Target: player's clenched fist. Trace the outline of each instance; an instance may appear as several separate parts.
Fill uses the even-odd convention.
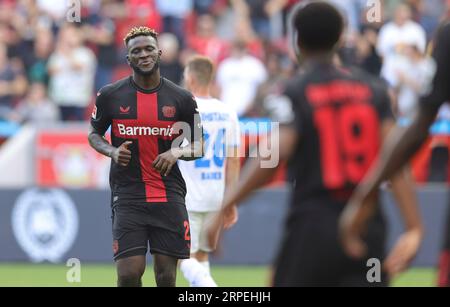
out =
[[[120,146],[114,150],[112,154],[112,158],[114,162],[122,166],[127,166],[129,163],[131,159],[131,151],[127,147],[133,143],[131,141],[127,141],[123,143]]]

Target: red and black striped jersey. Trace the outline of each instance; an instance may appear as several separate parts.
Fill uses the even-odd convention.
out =
[[[385,84],[380,80],[374,78],[359,70],[345,70],[326,63],[316,63],[308,66],[303,73],[290,80],[279,100],[281,105],[292,107],[292,112],[284,112],[287,117],[276,120],[291,127],[297,131],[299,137],[299,141],[288,167],[291,179],[294,179],[295,185],[292,203],[298,208],[307,203],[337,203],[345,204],[354,189],[364,176],[377,156],[381,142],[381,125],[384,120],[392,120],[392,115],[389,97]]]
[[[191,141],[199,140],[202,136],[200,119],[198,115],[196,102],[192,94],[168,80],[162,77],[159,86],[151,90],[146,90],[139,87],[131,76],[103,88],[98,93],[90,124],[102,136],[111,126],[111,142],[114,147],[119,147],[124,141],[133,141],[128,148],[133,153],[129,166],[123,167],[111,161],[110,180],[113,202],[131,201],[156,203],[172,202],[185,203],[186,186],[177,164],[174,165],[169,175],[165,177],[160,175],[151,165],[158,155],[171,149],[172,143],[180,137],[174,123],[183,123],[190,126],[190,136],[186,137]],[[185,137],[186,130],[182,133]]]

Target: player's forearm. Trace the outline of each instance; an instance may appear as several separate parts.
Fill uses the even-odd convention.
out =
[[[409,170],[405,170],[398,173],[391,179],[392,187],[393,192],[398,206],[401,212],[407,230],[417,230],[422,232],[423,229],[418,207],[418,203],[414,187],[414,184],[410,175]]]
[[[116,148],[109,143],[104,137],[97,133],[93,132],[91,132],[88,138],[90,146],[96,150],[97,152],[111,158],[113,153]]]
[[[364,182],[361,188],[366,194],[371,194],[376,193],[380,184],[385,180],[389,179],[405,165],[420,147],[426,139],[429,127],[434,118],[431,114],[426,117],[422,114],[413,121],[411,126],[406,129],[397,127],[390,135],[384,145],[379,159],[368,178]]]
[[[237,183],[230,191],[226,193],[223,204],[224,205],[223,209],[225,210],[230,207],[236,204],[239,205],[239,203],[246,199],[253,191],[263,186],[273,177],[276,172],[277,168],[261,168],[261,158],[249,158],[241,173],[241,176]]]
[[[224,195],[227,195],[230,190],[237,185],[239,179],[240,167],[240,159],[236,154],[235,156],[227,157],[226,163],[225,178],[225,188]]]
[[[237,157],[227,157],[226,164],[225,181],[226,187],[230,187],[235,185],[238,181],[239,180],[240,166],[240,158],[236,156]]]
[[[204,155],[204,151],[203,142],[201,141],[196,141],[198,142],[193,142],[190,146],[175,148],[172,149],[172,153],[180,160],[185,161],[191,161],[199,159],[203,157]]]
[[[240,179],[233,189],[225,195],[225,198],[223,204],[225,210],[235,204],[238,204],[246,198],[253,191],[265,185],[275,174],[280,164],[275,167],[263,167],[264,163],[262,162],[272,161],[274,154],[278,156],[278,161],[288,161],[294,152],[299,138],[297,131],[290,127],[284,126],[278,131],[273,131],[273,134],[269,137],[261,139],[260,144],[261,148],[269,148],[273,149],[272,154],[264,158],[260,157],[252,159],[248,159],[240,175]],[[272,143],[272,136],[277,136],[276,139],[280,142]],[[283,144],[282,146],[278,146],[278,144]]]

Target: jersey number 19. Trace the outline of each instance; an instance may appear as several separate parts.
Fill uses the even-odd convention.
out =
[[[353,103],[344,105],[339,108],[331,106],[322,107],[314,111],[314,120],[319,133],[322,171],[322,176],[325,187],[329,189],[337,189],[345,187],[346,183],[356,184],[360,181],[368,170],[377,155],[379,144],[378,118],[375,110],[371,105],[364,103]]]

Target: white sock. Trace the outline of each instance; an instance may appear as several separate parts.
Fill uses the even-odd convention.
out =
[[[209,275],[211,275],[210,270],[210,265],[209,261],[201,261],[203,262],[199,262],[206,270]]]
[[[187,281],[192,285],[193,282],[196,276],[204,270],[196,259],[189,259],[181,260],[180,269],[184,276]]]
[[[203,282],[205,283],[207,287],[217,287],[217,285],[211,275],[210,269],[210,265],[209,261],[201,261],[203,262],[199,262],[205,270],[207,274],[207,276],[204,280]]]
[[[218,287],[214,281],[203,266],[195,259],[187,259],[181,261],[180,269],[187,280],[190,284],[191,287]]]

